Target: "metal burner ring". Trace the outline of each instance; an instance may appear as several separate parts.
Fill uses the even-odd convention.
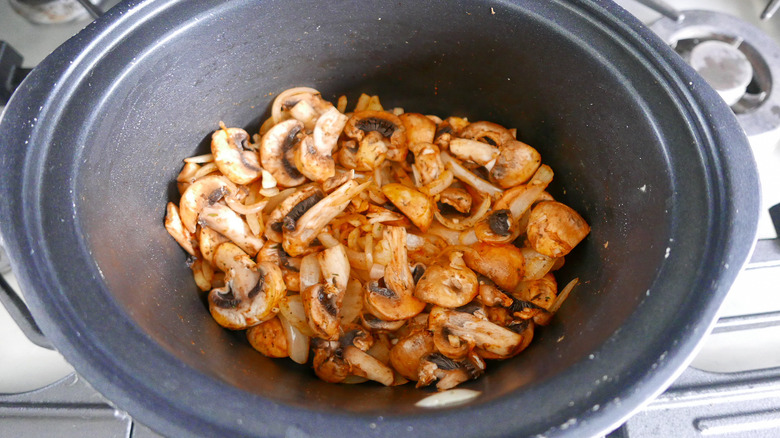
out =
[[[732,107],[742,127],[750,138],[778,133],[780,129],[780,92],[775,85],[774,80],[780,81],[780,47],[767,35],[759,29],[731,15],[712,11],[698,10],[683,11],[683,19],[676,21],[663,17],[649,27],[665,41],[674,47],[687,40],[718,40],[736,44],[753,66],[753,79],[746,95]]]

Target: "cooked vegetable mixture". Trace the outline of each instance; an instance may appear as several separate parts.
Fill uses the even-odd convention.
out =
[[[356,383],[371,380],[390,386],[415,381],[418,387],[434,384],[444,391],[485,372],[487,360],[513,358],[530,344],[536,326],[547,324],[577,283],[575,278],[560,290],[552,272],[563,266],[564,258],[591,230],[576,211],[553,199],[546,190],[554,175],[534,148],[516,139],[517,131],[489,122],[405,112],[401,107],[385,111],[377,96],[361,95],[353,111],[346,113],[347,99],[342,95],[335,106],[313,89],[300,87],[279,93],[258,135],[222,124],[212,135],[211,154],[187,158],[177,181],[181,197],[179,204],[168,203],[164,227],[189,254],[196,285],[208,294],[209,310],[217,323],[230,330],[245,330],[249,343],[263,355],[312,364],[316,376],[331,383]]]

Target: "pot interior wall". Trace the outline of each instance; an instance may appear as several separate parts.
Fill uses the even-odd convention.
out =
[[[661,289],[648,296],[663,268],[666,247],[675,226],[672,211],[701,209],[707,200],[695,140],[686,126],[670,123],[681,112],[670,93],[626,47],[611,40],[603,28],[587,20],[574,21],[578,9],[553,2],[532,2],[527,8],[487,2],[406,2],[399,6],[385,2],[355,8],[351,2],[313,2],[292,10],[282,1],[211,3],[194,1],[172,5],[129,33],[98,60],[74,95],[72,112],[62,115],[64,121],[79,121],[82,130],[59,132],[61,139],[83,145],[77,152],[52,149],[46,161],[74,163],[74,180],[46,197],[70,188],[83,241],[105,281],[105,288],[63,292],[91,297],[80,311],[101,338],[113,335],[95,313],[103,306],[118,306],[136,327],[183,363],[212,378],[284,404],[342,410],[358,412],[412,413],[421,394],[410,385],[389,389],[377,385],[335,386],[319,382],[310,370],[285,360],[270,360],[253,351],[240,333],[232,333],[214,324],[185,264],[185,254],[162,228],[166,201],[178,199],[174,180],[185,157],[207,152],[209,135],[220,123],[256,130],[275,94],[291,86],[314,86],[330,100],[345,92],[353,106],[359,93],[379,94],[384,105],[430,114],[467,116],[471,120],[490,120],[518,129],[518,138],[536,147],[556,173],[551,192],[580,212],[594,229],[557,275],[561,285],[578,276],[582,281],[549,327],[541,328],[529,350],[513,360],[489,365],[487,376],[463,386],[485,392],[475,403],[485,403],[521,389],[538,401],[528,412],[545,410],[544,388],[553,378],[577,391],[591,390],[593,400],[615,388],[576,381],[572,370],[589,367],[588,356],[623,336],[640,335],[620,328],[644,305],[640,326],[671,326],[689,296]],[[624,346],[626,361],[613,364],[615,375],[628,376],[630,366],[653,360]],[[677,187],[679,169],[684,169],[689,185]],[[80,101],[97,102],[85,112],[75,103]],[[691,266],[702,249],[690,248]],[[54,227],[59,219],[49,213],[46,220]],[[553,7],[557,23],[550,20]],[[686,206],[677,203],[685,195]]]

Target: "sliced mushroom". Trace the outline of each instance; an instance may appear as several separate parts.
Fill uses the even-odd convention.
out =
[[[216,266],[226,274],[225,280],[227,284],[222,288],[212,289],[208,296],[209,308],[213,317],[221,326],[235,330],[245,329],[258,324],[273,315],[274,310],[285,293],[281,270],[275,264],[264,262],[256,265],[247,254],[234,244],[228,242],[221,245],[217,248],[214,258]]]
[[[352,179],[307,210],[297,221],[293,230],[284,229],[283,236],[283,245],[286,252],[294,257],[298,256],[304,253],[309,245],[329,222],[344,210],[349,204],[352,199],[370,185],[372,181],[360,184]]]
[[[360,141],[370,132],[375,131],[382,135],[384,138],[389,140],[389,144],[387,158],[393,161],[401,162],[405,160],[408,149],[407,147],[405,127],[399,118],[391,113],[382,111],[363,110],[365,111],[356,111],[348,121],[344,129],[344,133],[349,137]]]
[[[336,146],[339,137],[347,121],[348,117],[339,112],[335,107],[332,107],[317,119],[312,136],[306,137],[295,151],[294,157],[296,166],[302,175],[314,181],[322,182],[335,175],[335,163],[332,153]]]
[[[299,186],[306,181],[306,177],[300,173],[293,160],[294,148],[299,141],[299,135],[304,128],[302,123],[294,119],[281,122],[272,127],[262,138],[260,146],[260,155],[262,167],[270,173],[280,186],[289,187]]]
[[[536,280],[521,281],[512,292],[512,295],[519,300],[532,303],[542,309],[549,311],[555,302],[557,295],[557,283],[553,274],[547,274],[541,278]]]
[[[517,346],[515,351],[509,356],[504,355],[482,348],[475,348],[474,352],[484,359],[495,360],[500,360],[509,358],[519,353],[528,347],[533,338],[535,325],[534,321],[530,320],[514,320],[507,325],[506,329],[518,334],[523,338],[522,342]]]
[[[431,310],[429,317],[429,329],[434,332],[445,329],[451,334],[471,343],[481,349],[502,358],[510,357],[519,352],[523,344],[524,338],[519,334],[491,322],[485,318],[468,313],[456,311],[437,306]]]
[[[292,117],[298,117],[312,124],[313,122],[312,118],[316,119],[316,115],[321,114],[333,106],[331,103],[323,99],[318,90],[308,87],[296,87],[285,90],[275,98],[271,108],[273,123],[277,124]]]
[[[508,307],[512,305],[513,301],[514,300],[501,290],[491,281],[485,277],[481,277],[479,281],[479,291],[478,295],[482,303],[487,306],[495,306]]]
[[[410,145],[410,150],[413,154],[414,161],[414,165],[420,177],[419,185],[428,185],[440,177],[445,168],[440,156],[440,151],[437,146],[429,143],[415,143]]]
[[[451,251],[447,256],[447,260],[428,267],[418,282],[414,290],[414,294],[419,300],[441,306],[454,308],[462,306],[472,301],[478,295],[478,276],[465,265],[462,251]]]
[[[527,229],[528,239],[532,248],[542,254],[552,257],[561,257],[566,255],[590,233],[590,227],[578,213],[564,204],[554,201],[545,201],[539,203],[532,209]]]
[[[460,131],[459,136],[463,138],[475,140],[495,146],[501,147],[501,146],[510,141],[515,140],[515,138],[509,130],[502,126],[492,122],[483,121],[479,121],[470,124]]]
[[[434,208],[429,198],[413,188],[397,183],[386,184],[382,188],[382,192],[390,201],[394,205],[418,227],[421,231],[426,232],[432,223],[434,215]]]
[[[249,328],[246,333],[248,341],[252,347],[267,357],[278,358],[289,357],[287,339],[285,335],[283,327],[278,317],[273,318]]]
[[[398,116],[402,123],[406,131],[407,143],[411,149],[413,144],[420,143],[433,143],[436,131],[436,123],[428,117],[418,113],[405,113]]]
[[[508,188],[527,182],[534,174],[541,164],[541,156],[538,151],[532,147],[519,141],[512,140],[506,142],[501,146],[499,154],[494,166],[490,170],[490,180],[503,188]]]
[[[215,231],[224,236],[237,245],[251,256],[255,256],[263,246],[264,242],[262,238],[253,235],[247,223],[236,213],[228,207],[222,204],[215,204],[202,208],[199,218],[199,222],[202,226],[211,228]]]
[[[200,227],[198,230],[198,246],[204,260],[212,264],[214,263],[214,253],[217,247],[223,243],[228,242],[229,239],[208,227]]]
[[[338,341],[326,341],[315,337],[312,341],[314,354],[313,363],[313,368],[316,374],[321,380],[332,383],[339,383],[344,381],[350,374],[350,366],[344,358],[343,349]]]
[[[435,352],[435,348],[432,335],[429,331],[419,329],[411,332],[406,336],[398,340],[390,351],[390,360],[393,368],[405,378],[416,382],[419,378],[418,370],[422,360],[427,356]]]
[[[409,265],[406,247],[406,229],[402,227],[387,227],[384,233],[384,238],[388,245],[393,258],[385,269],[384,277],[381,282],[368,282],[364,294],[365,305],[369,312],[387,321],[395,321],[408,319],[422,312],[426,304],[414,297],[414,279]]]
[[[257,152],[247,148],[246,144],[249,138],[247,132],[242,129],[236,128],[223,128],[213,132],[211,145],[211,149],[215,164],[220,171],[229,179],[234,183],[241,185],[248,184],[260,178],[262,170]]]
[[[433,341],[436,348],[440,353],[450,359],[457,360],[463,360],[473,348],[474,344],[473,342],[459,337],[450,332],[448,328],[442,327],[433,331]]]
[[[512,290],[520,281],[523,277],[524,269],[524,258],[521,250],[512,244],[494,244],[479,242],[471,245],[472,251],[468,251],[464,253],[464,259],[467,266],[477,272],[487,277],[494,282],[499,287],[505,290]]]
[[[331,284],[316,284],[301,291],[301,296],[310,328],[315,332],[317,336],[323,339],[332,340],[338,339],[339,335],[339,313],[344,294]]]
[[[390,321],[386,321],[377,317],[373,314],[365,312],[361,314],[361,321],[364,327],[365,327],[373,332],[393,332],[399,330],[406,322],[406,320]]]
[[[485,166],[499,156],[499,149],[488,144],[474,140],[460,138],[453,138],[449,144],[449,149],[451,153],[462,160],[470,161],[480,165]]]
[[[449,205],[459,212],[462,213],[469,213],[472,206],[472,197],[466,190],[455,187],[449,187],[440,193],[439,202]]]
[[[165,227],[168,232],[186,252],[193,256],[197,256],[198,254],[192,242],[196,242],[192,233],[185,228],[180,217],[178,208],[174,203],[169,202],[166,207]]]
[[[286,225],[293,228],[295,223],[309,208],[321,200],[325,196],[316,185],[312,184],[300,188],[286,198],[274,208],[274,210],[269,214],[265,231],[265,236],[270,240],[281,243],[283,240],[283,231]]]
[[[375,131],[370,131],[358,142],[359,146],[357,152],[354,157],[355,163],[355,169],[359,171],[372,171],[380,166],[384,162],[387,157],[389,149],[385,140],[379,132]]]
[[[418,380],[417,387],[421,387],[429,385],[436,381],[437,390],[442,391],[450,389],[470,379],[475,379],[481,375],[485,369],[485,362],[475,354],[468,355],[470,356],[462,361],[457,361],[450,359],[439,353],[432,353],[425,357],[421,362],[418,373]]]
[[[184,192],[179,203],[179,213],[183,226],[191,233],[195,233],[197,229],[197,222],[201,211],[205,206],[215,204],[223,197],[231,193],[235,193],[237,188],[230,180],[223,176],[219,175],[207,175],[193,182]]]
[[[379,382],[386,386],[390,386],[394,383],[394,378],[392,369],[374,357],[356,347],[350,345],[343,348],[343,355],[344,359],[350,366],[351,373],[355,375]]]

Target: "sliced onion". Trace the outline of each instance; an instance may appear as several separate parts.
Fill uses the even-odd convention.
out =
[[[522,216],[542,194],[553,178],[553,173],[550,167],[543,164],[538,169],[523,191],[512,200],[509,204],[509,210],[511,211],[513,218],[518,218]]]
[[[443,163],[450,168],[454,176],[464,182],[470,185],[480,192],[487,193],[492,196],[497,196],[503,193],[503,190],[478,177],[463,166],[455,159],[451,157],[447,152],[441,151],[441,158]]]
[[[243,215],[256,214],[264,210],[268,203],[268,199],[265,199],[250,205],[246,205],[237,200],[234,196],[229,195],[224,198],[228,206],[234,211],[239,214]]]
[[[385,265],[379,264],[380,263],[377,263],[373,264],[369,272],[369,276],[371,280],[377,280],[383,277],[384,277],[385,269]]]
[[[326,247],[324,248],[329,248],[334,247],[340,245],[339,241],[330,234],[326,233],[320,233],[317,237],[317,239]]]
[[[215,163],[211,162],[211,163],[206,164],[198,169],[198,170],[193,176],[193,181],[198,179],[211,173],[219,171]]]
[[[186,163],[178,175],[176,181],[180,183],[190,183],[194,181],[195,175],[201,167],[200,165],[193,163]]]
[[[310,338],[302,333],[282,316],[280,315],[279,317],[287,342],[289,357],[295,362],[301,364],[306,364],[308,360],[310,342]]]
[[[215,161],[214,160],[214,156],[210,153],[206,154],[185,158],[183,162],[188,163],[203,164]]]
[[[299,274],[300,274],[300,287],[302,291],[321,282],[321,271],[319,262],[317,258],[316,254],[310,254],[302,258]]]
[[[558,311],[561,306],[575,286],[579,283],[579,279],[575,278],[566,285],[561,291],[554,302],[549,309],[549,313],[553,314]]]
[[[276,195],[272,197],[268,200],[268,203],[263,210],[265,213],[269,213],[273,211],[276,207],[288,197],[296,191],[296,188],[290,188],[283,190]]]
[[[436,179],[423,186],[419,187],[419,191],[429,196],[433,196],[442,192],[452,184],[454,180],[454,176],[453,172],[449,169],[445,169]]]
[[[347,256],[349,260],[351,267],[355,269],[366,271],[370,270],[373,264],[373,260],[369,261],[365,252],[359,251],[354,250],[350,248],[346,248]]]
[[[520,249],[524,258],[524,275],[523,280],[538,280],[545,276],[552,268],[556,262],[556,258],[550,257],[543,254],[539,253],[531,248],[525,247]]]
[[[476,233],[474,229],[470,229],[460,233],[458,238],[458,242],[462,245],[470,246],[479,241]]]
[[[426,240],[420,236],[411,233],[407,233],[406,243],[408,250],[413,251],[422,248]]]
[[[339,317],[342,325],[348,324],[354,322],[359,317],[362,312],[363,302],[363,289],[362,284],[357,280],[353,279],[349,281],[343,298],[341,310]]]
[[[287,296],[282,299],[279,304],[279,314],[282,316],[300,332],[307,336],[315,336],[315,334],[308,324],[306,315],[301,296],[297,294]]]
[[[428,230],[427,235],[423,237],[430,240],[429,235],[431,235],[443,240],[448,245],[456,245],[460,243],[460,234],[459,232],[446,227],[441,224],[435,221]]]
[[[367,352],[367,353],[386,365],[388,365],[390,361],[390,350],[386,344],[379,339],[377,340]]]

